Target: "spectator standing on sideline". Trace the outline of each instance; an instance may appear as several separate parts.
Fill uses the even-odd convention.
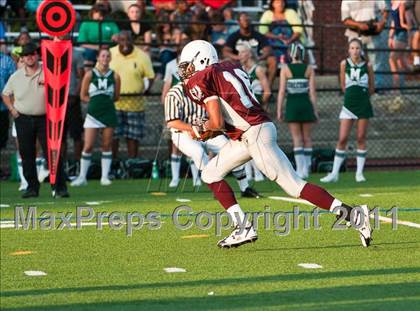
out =
[[[420,1],[415,1],[413,5],[414,6],[413,10],[414,14],[413,14],[417,25],[412,41],[412,48],[415,50],[420,50]],[[413,64],[414,66],[414,70],[419,71],[420,71],[420,52],[416,51],[415,53],[414,51],[414,60]]]
[[[272,55],[272,51],[271,47],[268,42],[266,37],[259,32],[253,30],[251,24],[250,19],[248,14],[243,12],[239,16],[239,20],[238,18],[240,29],[236,32],[232,33],[227,39],[226,44],[223,49],[223,54],[224,58],[230,59],[234,61],[239,61],[237,46],[247,41],[256,52],[258,57],[258,61],[265,61],[267,64],[270,87],[274,79],[277,71],[277,66],[276,59],[274,55]]]
[[[116,72],[121,77],[121,93],[122,97],[116,102],[118,125],[115,132],[115,138],[113,144],[113,157],[116,158],[118,154],[119,144],[119,140],[124,137],[127,141],[128,158],[137,158],[139,142],[143,135],[145,118],[144,107],[144,95],[150,88],[155,77],[150,57],[142,50],[134,46],[130,32],[122,31],[118,37],[118,46],[111,48],[112,59],[109,67]]]
[[[272,46],[274,50],[273,52],[277,59],[277,63],[284,64],[288,62],[287,55],[289,45],[296,41],[304,42],[303,27],[299,26],[302,22],[294,9],[286,8],[285,0],[271,0],[269,6],[269,10],[265,11],[260,20],[260,24],[269,24],[269,26],[261,25],[258,30],[267,37],[271,46]]]
[[[100,4],[95,4],[91,9],[89,13],[89,17],[91,20],[82,22],[79,31],[78,42],[85,48],[84,57],[86,61],[86,65],[93,66],[96,60],[98,51],[100,47],[100,44],[110,44],[117,39],[116,36],[119,32],[119,28],[115,22],[105,20],[107,13],[106,7]]]
[[[404,71],[408,71],[410,68],[408,64],[408,53],[400,50],[405,50],[409,46],[408,37],[408,31],[403,26],[404,20],[405,18],[403,12],[404,3],[399,0],[391,0],[391,28],[389,32],[388,46],[392,49],[397,49],[391,51],[389,57],[389,63],[391,71],[393,74],[393,87],[398,88],[403,87],[404,75],[397,72]]]
[[[16,68],[15,64],[12,58],[1,51],[0,52],[0,91],[3,91],[4,87],[11,75],[15,72]],[[0,125],[1,123],[0,130],[0,151],[6,147],[9,133],[9,112],[7,108],[3,102],[2,98],[0,98]]]
[[[102,129],[102,148],[101,171],[101,176],[100,185],[107,186],[111,184],[109,174],[112,162],[112,138],[114,129],[117,125],[117,119],[115,110],[114,101],[118,100],[120,92],[120,79],[117,73],[110,69],[109,66],[111,59],[111,54],[108,49],[102,48],[99,52],[97,62],[95,68],[87,73],[83,79],[80,94],[82,100],[88,104],[88,112],[84,123],[85,133],[85,143],[80,164],[80,174],[71,184],[71,186],[82,186],[87,184],[87,174],[91,161],[92,153],[98,129]]]
[[[357,130],[357,169],[355,177],[356,182],[362,182],[366,181],[363,172],[367,153],[366,144],[367,129],[369,120],[373,115],[372,107],[370,101],[370,96],[374,91],[374,73],[371,65],[362,58],[362,43],[359,39],[355,38],[349,42],[349,56],[340,63],[340,80],[341,88],[344,93],[344,104],[339,117],[340,121],[339,138],[337,143],[332,172],[319,181],[326,183],[338,181],[339,170],[346,156],[346,150],[348,138],[353,125],[356,120]]]
[[[40,185],[37,175],[36,162],[36,138],[40,141],[41,146],[45,156],[48,153],[46,135],[46,110],[45,106],[44,75],[42,67],[38,61],[39,57],[36,45],[32,43],[29,43],[22,48],[22,55],[24,66],[13,74],[8,81],[3,91],[3,100],[15,120],[17,135],[19,143],[19,151],[22,158],[23,172],[28,184],[28,188],[22,196],[22,198],[38,197]],[[59,160],[55,188],[52,194],[58,197],[68,197],[63,161]]]
[[[309,176],[311,166],[312,150],[312,146],[311,133],[314,122],[318,119],[318,115],[316,107],[316,97],[315,72],[312,66],[303,63],[305,52],[303,45],[295,43],[292,43],[290,55],[292,62],[281,69],[280,77],[277,110],[277,120],[287,122],[293,141],[296,170],[299,176],[304,179]],[[283,116],[283,104],[286,93],[287,89],[287,98],[285,112]]]
[[[383,30],[386,25],[388,16],[388,8],[385,0],[378,0],[372,1],[358,0],[350,1],[342,0],[341,5],[341,17],[343,24],[347,27],[345,34],[349,41],[360,36],[363,44],[363,49],[385,48],[386,44],[383,36],[387,36]],[[388,60],[385,53],[380,51],[373,51],[368,54],[368,60],[374,67],[374,71],[385,71]],[[385,86],[384,76],[379,74],[376,77],[376,83],[380,88]]]

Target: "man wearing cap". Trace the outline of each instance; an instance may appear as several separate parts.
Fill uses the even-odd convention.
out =
[[[22,158],[23,173],[28,183],[28,187],[22,198],[38,197],[40,185],[37,177],[36,162],[36,138],[39,140],[45,156],[47,155],[46,129],[46,114],[44,84],[44,74],[41,66],[38,61],[39,57],[37,46],[33,43],[28,43],[22,47],[22,55],[24,66],[15,72],[9,79],[1,94],[4,102],[15,121],[19,146],[19,151]],[[63,166],[60,160],[59,165],[55,188],[55,197],[68,197]]]

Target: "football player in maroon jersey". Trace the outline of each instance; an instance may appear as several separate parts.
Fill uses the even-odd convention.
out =
[[[249,77],[239,64],[227,62],[220,63],[215,48],[208,42],[201,40],[195,40],[186,45],[182,51],[179,63],[179,74],[185,85],[189,97],[198,104],[203,105],[207,111],[209,119],[191,132],[198,138],[208,136],[209,131],[224,131],[232,139],[220,151],[218,155],[211,160],[202,171],[202,179],[213,192],[216,198],[227,211],[236,227],[229,236],[218,242],[218,247],[233,247],[257,240],[257,235],[251,223],[245,216],[236,200],[233,192],[229,185],[224,181],[224,177],[234,168],[252,159],[254,160],[257,166],[270,180],[274,181],[292,197],[304,199],[321,208],[332,211],[343,216],[347,221],[351,221],[358,229],[363,246],[368,247],[371,241],[372,231],[369,220],[369,210],[366,205],[356,208],[352,208],[330,195],[327,191],[320,187],[302,180],[297,174],[286,156],[277,144],[277,131],[275,126],[263,109],[251,90]]]

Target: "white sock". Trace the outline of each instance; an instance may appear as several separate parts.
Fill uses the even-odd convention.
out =
[[[111,168],[112,160],[112,152],[110,151],[106,152],[102,152],[101,163],[101,178],[108,179],[109,173]]]
[[[247,162],[243,165],[245,165],[246,179],[250,181],[251,180],[253,180],[253,166],[251,162],[252,160]]]
[[[192,160],[190,163],[191,174],[192,172],[193,184],[195,184],[200,179],[199,175],[199,171],[197,167],[196,166]]]
[[[343,150],[336,149],[335,151],[335,155],[334,159],[333,168],[331,173],[335,175],[338,175],[340,170],[340,168],[344,160],[345,160],[346,152]]]
[[[364,167],[366,159],[367,150],[363,150],[357,149],[356,157],[357,161],[357,169],[356,174],[363,174]]]
[[[336,207],[340,207],[342,204],[342,202],[340,200],[336,199],[335,198],[330,207],[330,209],[331,213]]]
[[[80,164],[80,172],[79,177],[85,179],[86,179],[88,170],[91,163],[92,154],[90,153],[86,153],[82,152],[82,154]]]
[[[420,56],[416,56],[415,55],[413,64],[416,65],[420,65]]]
[[[302,147],[298,147],[293,149],[294,153],[295,162],[296,166],[296,172],[297,172],[299,176],[303,176],[305,163],[304,151]]]
[[[306,171],[305,169],[306,176],[307,174],[308,176],[311,171],[312,163],[312,155],[313,149],[311,148],[304,148],[305,167]]]
[[[36,162],[37,174],[38,176],[41,170],[42,170],[43,162],[43,158],[41,157],[36,157]]]
[[[16,153],[17,158],[18,168],[18,172],[20,180],[21,183],[23,184],[27,184],[27,182],[25,178],[23,173],[22,160],[20,156],[19,152]]]
[[[181,158],[182,156],[174,154],[172,154],[171,157],[171,167],[172,179],[175,180],[179,180],[180,171],[181,165]]]
[[[238,225],[238,220],[242,223],[244,222],[245,216],[244,212],[242,210],[239,205],[240,204],[236,204],[230,207],[226,210],[227,212],[230,216],[235,226]],[[247,220],[246,225],[247,227],[252,224]]]

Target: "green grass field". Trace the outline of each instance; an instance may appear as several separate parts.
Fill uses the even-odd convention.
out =
[[[380,223],[380,228],[374,232],[372,247],[363,248],[356,230],[332,231],[331,226],[336,218],[330,214],[320,214],[321,230],[292,230],[288,236],[278,236],[273,228],[269,230],[259,229],[259,241],[234,249],[217,249],[216,244],[221,237],[215,236],[214,228],[203,232],[195,226],[185,231],[175,228],[170,215],[177,205],[188,204],[197,213],[204,210],[213,213],[223,211],[204,185],[198,192],[193,192],[188,180],[183,192],[165,192],[167,181],[151,183],[151,193],[146,192],[148,180],[117,181],[108,188],[100,187],[98,181],[91,181],[87,187],[72,189],[70,199],[51,199],[47,184],[43,185],[40,197],[27,202],[21,199],[17,189],[17,183],[1,182],[1,310],[270,310],[420,310],[420,229],[402,225],[393,231],[390,224]],[[370,208],[378,206],[383,216],[390,207],[398,206],[398,220],[420,224],[420,171],[398,172],[367,172],[368,183],[360,184],[354,182],[352,173],[344,173],[339,183],[327,185],[327,189],[342,200],[354,204],[367,203]],[[98,231],[94,226],[85,226],[81,229],[47,230],[18,230],[2,226],[14,220],[14,206],[37,206],[38,217],[43,212],[76,212],[76,206],[87,206],[94,201],[100,205],[90,205],[96,213],[103,211],[138,212],[144,214],[150,211],[161,212],[161,230],[150,230],[146,226],[127,237],[125,225],[121,230],[114,230],[107,226]],[[294,203],[271,199],[267,196],[286,196],[273,182],[264,182],[254,185],[265,197],[261,199],[239,199],[242,208],[247,211],[291,211]],[[315,263],[323,267],[319,269],[303,269],[299,263]],[[166,273],[163,268],[176,267],[186,269],[185,273]],[[46,276],[28,276],[23,273],[29,270],[44,271]],[[312,207],[298,203],[302,210],[311,211]],[[321,175],[313,175],[309,181],[317,181]],[[188,199],[192,202],[180,203],[175,199]],[[185,216],[180,219],[185,222],[193,216]],[[222,235],[227,235],[231,230],[225,230]]]

